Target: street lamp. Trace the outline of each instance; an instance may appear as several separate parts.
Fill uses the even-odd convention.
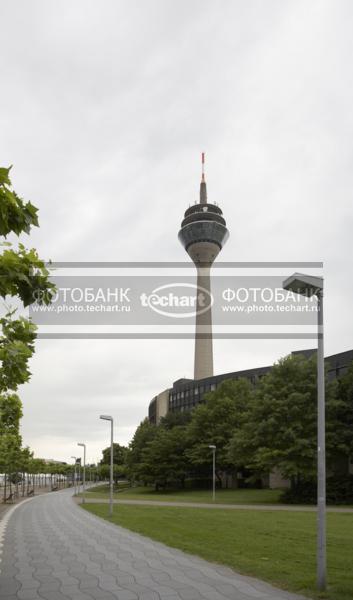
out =
[[[113,417],[108,415],[100,415],[100,419],[110,421],[111,425],[111,441],[110,464],[110,493],[109,512],[109,516],[113,516],[113,455],[114,451],[113,440]]]
[[[83,474],[83,490],[82,499],[82,503],[85,503],[85,474],[86,456],[86,444],[82,443],[79,443],[76,445],[81,446],[84,448],[84,455]]]
[[[213,501],[215,501],[215,495],[216,477],[215,467],[216,463],[215,460],[216,450],[216,446],[214,445],[209,445],[209,447],[212,451],[213,457],[213,482],[212,493]]]
[[[75,456],[71,456],[72,460],[73,458],[75,462],[74,465],[74,495],[76,495],[76,487],[77,483],[76,470],[76,464],[77,458]]]
[[[318,448],[317,453],[317,569],[317,586],[320,591],[326,590],[326,478],[325,423],[325,380],[324,357],[324,336],[323,313],[323,277],[312,276],[296,273],[283,282],[283,288],[298,294],[308,297],[316,296],[318,313],[317,324],[318,328],[317,367],[317,402],[318,406],[317,427]]]

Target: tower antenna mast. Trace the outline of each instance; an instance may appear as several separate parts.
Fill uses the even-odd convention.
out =
[[[203,151],[201,155],[202,169],[202,175],[200,187],[200,203],[203,204],[207,204],[207,191],[205,179],[204,165],[205,161],[205,154]]]

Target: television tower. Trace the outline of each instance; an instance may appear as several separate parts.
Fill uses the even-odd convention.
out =
[[[184,216],[178,236],[180,241],[193,261],[197,270],[197,306],[195,340],[194,379],[197,380],[213,376],[213,351],[212,328],[212,319],[211,304],[206,311],[202,311],[201,300],[205,296],[203,289],[210,294],[211,290],[210,279],[210,271],[213,263],[229,236],[225,220],[222,215],[222,211],[217,205],[208,203],[204,169],[204,153],[202,153],[202,174],[200,188],[200,201],[186,210]]]

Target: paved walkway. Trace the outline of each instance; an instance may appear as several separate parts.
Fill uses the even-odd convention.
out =
[[[227,568],[212,564],[116,526],[84,511],[71,500],[72,489],[41,496],[22,503],[7,513],[0,523],[0,547],[3,543],[0,565],[0,600],[194,600],[300,600],[300,596],[286,593],[254,579],[241,576]]]
[[[155,506],[180,507],[216,509],[245,510],[278,511],[303,512],[316,512],[317,510],[316,506],[291,505],[271,504],[229,504],[207,503],[187,502],[152,500],[114,499],[113,504],[121,504]],[[91,498],[88,493],[84,502],[96,504],[99,503],[108,504],[110,499],[104,498]],[[353,513],[353,508],[337,507],[327,507],[327,512],[349,513]],[[78,504],[82,499],[77,499]]]
[[[21,492],[18,497],[12,502],[5,503],[1,501],[2,496],[3,498],[3,488],[0,493],[0,518],[1,519],[5,513],[9,510],[14,506],[24,501],[28,498],[26,493],[23,497]],[[42,487],[36,486],[35,489],[35,496],[40,495],[46,493],[52,493],[52,486],[49,485],[45,486],[40,486]]]

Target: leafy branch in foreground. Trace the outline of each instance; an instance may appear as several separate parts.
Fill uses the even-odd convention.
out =
[[[28,381],[31,374],[28,367],[28,363],[34,352],[34,343],[36,336],[36,325],[31,321],[23,317],[13,318],[17,309],[7,309],[7,315],[0,317],[0,472],[5,473],[5,490],[7,478],[11,482],[18,472],[24,469],[25,457],[29,450],[23,449],[20,433],[20,420],[22,416],[22,405],[18,396],[12,392],[16,391],[18,386]],[[1,245],[3,249],[0,255],[0,298],[7,302],[10,297],[19,299],[25,307],[35,302],[49,304],[55,291],[55,285],[49,281],[49,271],[34,249],[27,250],[23,244],[19,244],[17,249],[13,249],[11,243],[5,241]],[[6,236],[10,233],[17,235],[30,232],[32,226],[38,226],[37,208],[29,202],[25,203],[12,188],[9,176],[10,168],[0,168],[0,235]]]
[[[29,202],[25,204],[12,188],[9,174],[11,167],[7,168],[0,168],[0,235],[5,236],[12,232],[18,235],[23,232],[29,234],[30,230],[32,226],[39,226],[37,214],[38,209]]]

